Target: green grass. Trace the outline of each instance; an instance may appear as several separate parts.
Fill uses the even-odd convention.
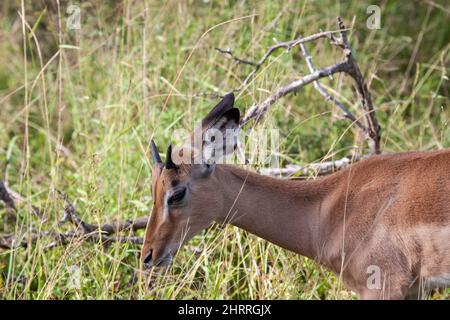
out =
[[[63,203],[52,192],[53,187],[62,190],[74,201],[82,219],[98,223],[119,219],[129,219],[149,214],[151,207],[151,164],[146,151],[150,138],[154,138],[161,150],[176,142],[171,133],[176,129],[190,129],[218,100],[198,94],[218,91],[223,93],[237,87],[251,69],[247,66],[237,65],[213,49],[231,47],[236,54],[257,61],[274,40],[283,41],[325,30],[336,30],[336,16],[341,15],[351,29],[350,42],[370,88],[382,128],[383,152],[442,149],[450,147],[449,70],[450,34],[448,27],[449,11],[445,1],[410,2],[399,5],[393,1],[378,1],[382,11],[381,30],[368,30],[366,25],[368,1],[229,1],[150,1],[145,3],[135,0],[114,5],[91,1],[81,5],[81,30],[67,29],[67,1],[62,1],[60,18],[55,1],[25,1],[25,19],[36,36],[22,32],[23,23],[17,13],[23,9],[12,0],[0,4],[0,166],[1,178],[27,199],[19,207],[17,223],[7,222],[5,210],[0,206],[0,227],[5,232],[23,233],[32,226],[47,230],[55,228],[62,215]],[[50,240],[44,238],[29,248],[0,251],[0,296],[9,299],[108,299],[116,298],[177,299],[229,298],[238,299],[350,299],[354,297],[334,276],[310,260],[286,251],[231,226],[222,230],[212,229],[194,238],[177,256],[172,267],[132,280],[134,270],[139,267],[139,245],[117,244],[106,248],[99,244],[77,242],[50,250],[43,250]],[[348,154],[351,147],[365,148],[358,133],[310,86],[280,100],[271,110],[260,126],[280,129],[283,164],[291,162],[302,164]],[[267,97],[271,91],[308,71],[298,49],[287,52],[281,51],[272,56],[248,87],[237,95],[237,105],[242,111]],[[341,60],[341,52],[323,40],[307,45],[317,68]],[[335,77],[335,81],[323,80],[323,84],[338,92],[353,112],[361,116],[351,82],[345,77]],[[78,268],[82,279],[80,288],[70,289],[68,284],[73,266]],[[30,203],[42,207],[46,220],[45,224],[27,210]],[[449,293],[434,297],[448,299]],[[58,32],[59,17],[63,28]]]

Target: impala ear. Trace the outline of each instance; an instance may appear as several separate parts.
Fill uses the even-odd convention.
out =
[[[195,127],[190,137],[190,143],[179,150],[174,155],[180,163],[207,164],[219,163],[224,160],[225,156],[232,153],[235,149],[237,145],[237,135],[239,127],[240,115],[239,109],[234,108],[234,93],[229,93],[211,110],[198,126]]]
[[[222,116],[222,115],[228,111],[233,108],[234,104],[235,98],[233,93],[227,93],[223,98],[205,117],[202,121],[202,129],[206,129],[210,127],[210,126],[218,121]]]
[[[237,135],[239,126],[240,114],[239,109],[233,107],[234,101],[234,96],[232,92],[231,94],[226,95],[220,103],[212,109],[202,122],[202,147],[203,163],[209,163],[207,164],[217,163],[223,160],[226,155],[230,154],[235,150],[237,143]]]
[[[202,143],[204,162],[209,163],[217,163],[223,159],[226,156],[234,152],[237,145],[237,137],[240,113],[237,108],[232,108],[226,112],[213,124],[204,132]]]

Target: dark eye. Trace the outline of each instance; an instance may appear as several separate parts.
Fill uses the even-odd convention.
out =
[[[177,203],[181,201],[184,197],[186,193],[186,188],[182,188],[182,189],[175,191],[175,193],[169,197],[168,201],[168,205],[172,205]]]

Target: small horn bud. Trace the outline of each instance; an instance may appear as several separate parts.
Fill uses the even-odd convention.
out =
[[[162,161],[156,146],[152,138],[151,143],[151,151],[153,159],[153,160],[155,164],[162,163]]]
[[[172,161],[172,147],[170,144],[167,151],[166,160],[165,168],[168,169],[177,169],[177,168],[176,164]]]

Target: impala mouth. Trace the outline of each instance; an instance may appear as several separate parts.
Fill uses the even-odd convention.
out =
[[[144,263],[144,268],[147,269],[153,267],[168,267],[171,263],[173,259],[173,257],[170,251],[160,258],[155,262],[151,261]]]
[[[169,251],[167,254],[160,259],[155,263],[155,267],[168,267],[171,263],[173,259],[173,257],[171,253]]]

